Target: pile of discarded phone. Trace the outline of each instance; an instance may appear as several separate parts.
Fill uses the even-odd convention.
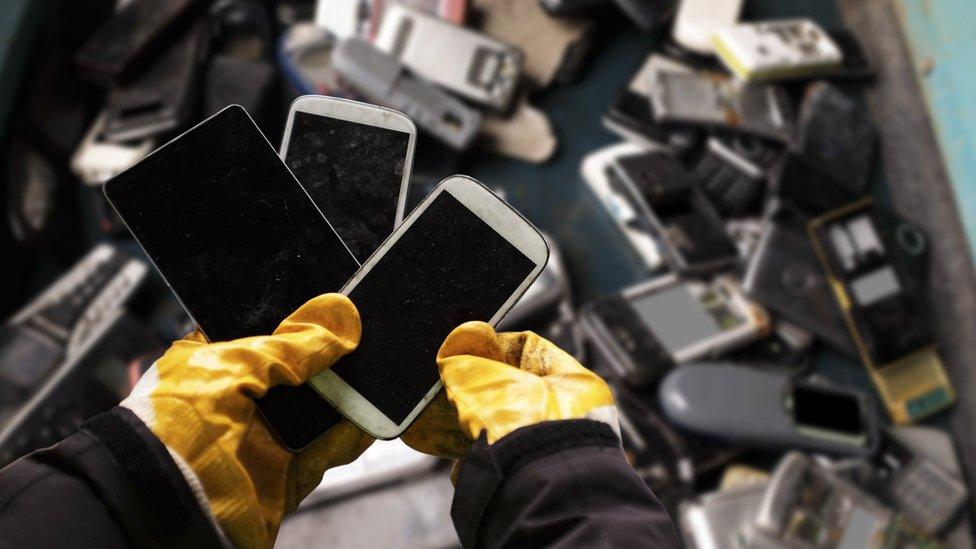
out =
[[[971,543],[963,510],[969,501],[950,438],[938,429],[908,426],[948,408],[955,399],[924,312],[926,237],[920,229],[871,199],[878,134],[857,90],[872,81],[872,66],[854,36],[844,29],[826,30],[807,19],[738,22],[739,2],[683,1],[674,15],[669,34],[617,95],[602,122],[623,141],[594,151],[581,161],[581,175],[648,274],[648,280],[582,305],[580,320],[590,365],[613,381],[619,403],[624,444],[640,474],[673,511],[687,544],[701,548],[792,547],[931,547]],[[866,392],[807,372],[816,343],[862,362],[882,405]]]
[[[370,334],[383,334],[304,386],[275,388],[258,403],[282,443],[299,450],[346,416],[378,438],[396,439],[438,393],[439,382],[427,359],[457,322],[480,318],[507,330],[535,329],[603,375],[615,389],[625,450],[634,467],[670,509],[688,545],[699,548],[968,546],[968,494],[951,439],[940,429],[910,425],[948,408],[955,398],[925,314],[927,240],[921,229],[872,200],[878,134],[857,89],[872,82],[873,68],[853,33],[803,19],[739,22],[742,0],[287,0],[273,6],[260,0],[102,0],[71,5],[42,30],[44,69],[31,76],[29,101],[10,140],[8,208],[16,244],[50,254],[65,273],[25,306],[22,302],[0,331],[0,463],[55,442],[121,399],[167,344],[195,327],[215,341],[271,332],[282,318],[312,296],[334,290],[352,296]],[[546,162],[557,146],[546,115],[529,104],[530,91],[578,79],[605,11],[613,10],[656,38],[647,58],[622,89],[610,91],[603,125],[622,139],[581,158],[581,177],[648,275],[643,282],[577,306],[558,246],[486,187],[456,173],[471,150],[485,150],[527,162]],[[358,462],[329,472],[310,500],[319,501],[426,472],[438,463],[393,440],[376,444]],[[60,239],[68,202],[56,192],[74,177],[82,183],[78,201],[99,245],[66,270],[77,251]],[[818,345],[861,362],[876,391],[831,382],[807,369]],[[412,320],[430,327],[426,334],[401,330]],[[376,351],[378,345],[401,350],[395,358]]]

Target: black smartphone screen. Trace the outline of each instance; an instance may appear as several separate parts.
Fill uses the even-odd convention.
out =
[[[295,112],[285,162],[359,262],[365,261],[395,228],[397,210],[410,137],[409,133],[303,112]]]
[[[242,108],[229,107],[178,137],[105,184],[106,195],[191,316],[212,342],[271,333],[285,317],[315,295],[338,290],[359,267],[343,243]]]
[[[401,424],[439,379],[435,361],[437,352],[447,335],[460,324],[474,320],[487,321],[501,308],[537,265],[449,193],[442,191],[352,290],[348,295],[359,309],[363,326],[362,338],[358,349],[335,364],[332,370],[395,423]]]
[[[793,394],[793,406],[794,420],[798,426],[811,427],[851,435],[861,435],[865,433],[859,402],[855,396],[799,384],[794,387]]]

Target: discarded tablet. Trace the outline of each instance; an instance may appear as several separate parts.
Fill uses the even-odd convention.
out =
[[[390,439],[399,436],[413,422],[441,387],[435,356],[445,337],[458,325],[476,319],[496,324],[541,273],[549,255],[543,235],[517,212],[475,180],[462,176],[451,176],[434,189],[341,290],[357,305],[362,321],[364,337],[356,351],[341,359],[309,383],[356,425],[375,438]]]

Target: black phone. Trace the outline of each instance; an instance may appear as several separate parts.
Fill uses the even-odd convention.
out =
[[[210,117],[104,184],[105,195],[195,322],[211,342],[272,333],[281,320],[315,295],[339,290],[359,264],[243,108],[231,105]],[[288,447],[300,447],[308,425],[319,435],[341,418],[313,389],[302,386],[292,391],[272,390],[302,405],[288,408],[289,414],[268,413],[268,407],[257,403],[279,437]],[[305,414],[299,422],[291,412],[297,409]]]

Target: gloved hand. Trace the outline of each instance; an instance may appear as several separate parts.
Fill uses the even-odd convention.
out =
[[[176,342],[146,373],[122,405],[132,410],[167,447],[193,488],[234,546],[271,548],[284,514],[293,511],[320,481],[326,469],[354,461],[374,440],[346,420],[297,455],[288,451],[276,441],[253,403],[275,384],[298,385],[332,365],[337,359],[354,350],[360,341],[361,323],[357,310],[345,295],[327,294],[313,298],[284,320],[272,335],[208,344],[198,332]]]
[[[616,407],[612,393],[605,382],[555,345],[532,332],[498,333],[485,322],[468,322],[455,329],[446,339],[438,353],[437,362],[448,400],[456,407],[460,427],[471,440],[477,439],[484,430],[490,445],[518,428],[546,421],[586,418],[607,422],[619,435]]]

